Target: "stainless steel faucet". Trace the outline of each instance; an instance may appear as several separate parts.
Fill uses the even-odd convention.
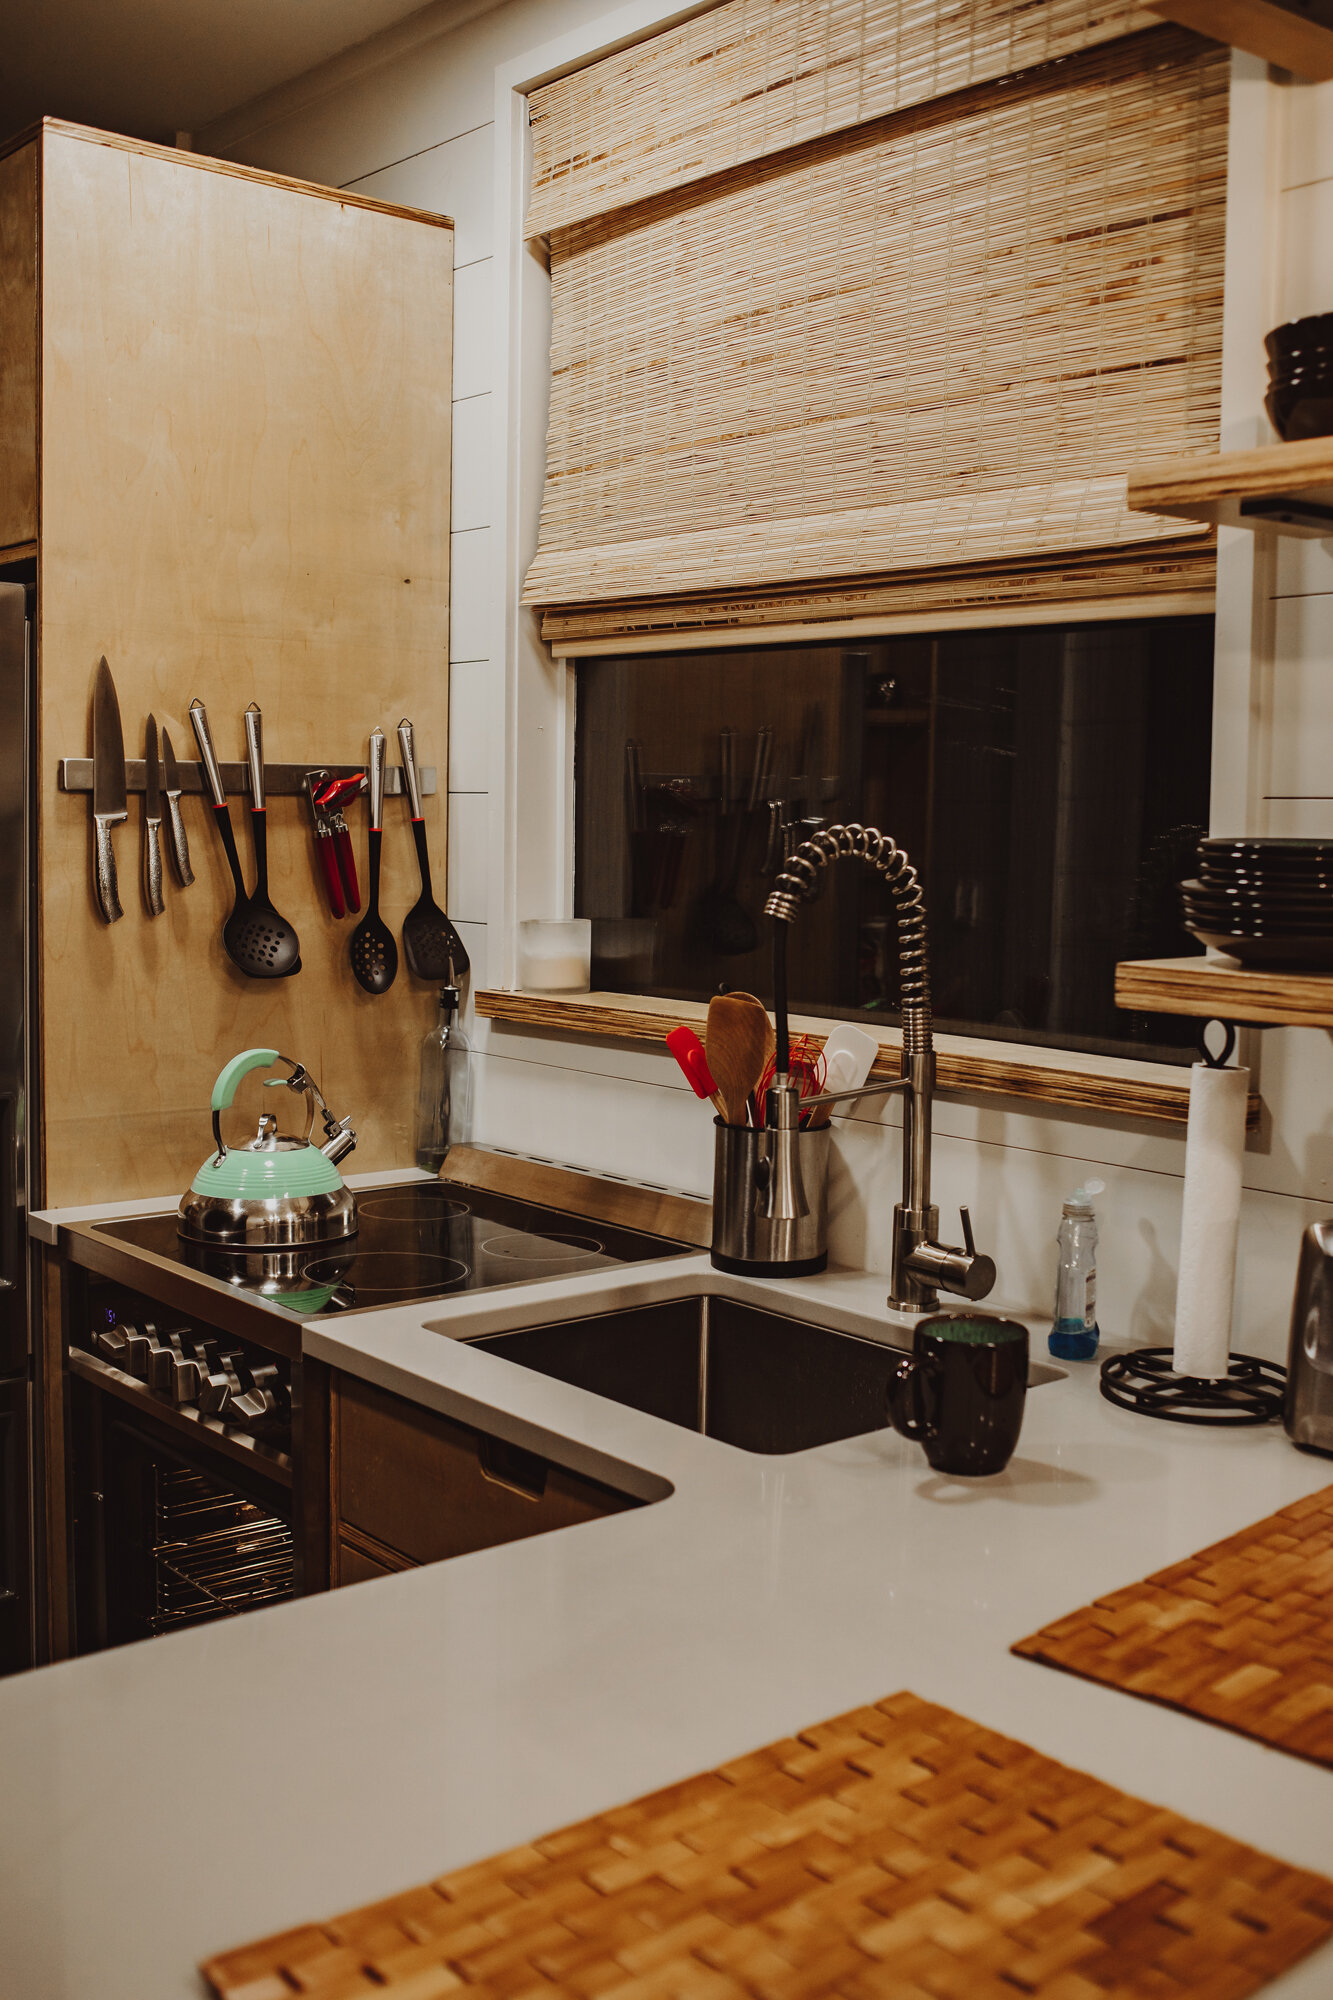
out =
[[[853,824],[828,826],[814,833],[790,853],[765,903],[765,912],[779,926],[790,925],[802,903],[812,900],[831,861],[858,858],[885,876],[895,902],[901,971],[903,1052],[901,1076],[889,1082],[800,1102],[801,1111],[881,1089],[900,1089],[904,1092],[902,1200],[894,1208],[890,1306],[911,1313],[925,1313],[936,1307],[940,1288],[975,1301],[986,1296],[995,1284],[994,1260],[976,1250],[967,1208],[961,1210],[964,1244],[952,1247],[938,1242],[939,1212],[931,1200],[931,1111],[935,1074],[925,904],[919,879],[904,850],[878,829]],[[774,1078],[771,1124],[781,1132],[796,1129],[797,1088],[784,1074]],[[775,932],[775,1001],[785,1018],[785,932]],[[774,1175],[789,1200],[801,1197],[793,1136],[787,1146],[793,1157],[786,1174]]]

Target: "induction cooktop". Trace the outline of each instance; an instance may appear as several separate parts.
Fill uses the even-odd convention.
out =
[[[359,1311],[592,1272],[624,1264],[687,1254],[686,1245],[491,1192],[456,1185],[417,1181],[357,1191],[357,1234],[349,1239],[291,1249],[232,1252],[190,1242],[178,1235],[175,1213],[95,1224],[97,1231],[184,1267],[198,1270],[296,1315]]]

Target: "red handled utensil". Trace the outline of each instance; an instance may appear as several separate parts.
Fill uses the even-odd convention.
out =
[[[311,812],[320,870],[332,914],[337,918],[344,916],[346,910],[332,826],[319,804],[318,795],[329,782],[329,774],[326,770],[316,769],[305,772],[304,787]]]
[[[315,799],[317,810],[325,816],[331,829],[332,841],[347,910],[358,914],[361,906],[351,833],[342,811],[343,805],[361,794],[367,787],[366,773],[359,772],[351,776],[333,779],[319,791]]]
[[[698,1099],[711,1101],[720,1116],[724,1115],[716,1084],[709,1069],[704,1048],[694,1030],[682,1023],[665,1036],[666,1043]]]

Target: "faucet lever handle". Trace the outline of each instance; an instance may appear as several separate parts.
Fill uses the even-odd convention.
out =
[[[976,1249],[970,1217],[969,1207],[965,1205],[960,1205],[960,1215],[965,1251],[969,1257],[975,1257]]]

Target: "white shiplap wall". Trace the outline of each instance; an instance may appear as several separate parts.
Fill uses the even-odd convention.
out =
[[[514,0],[499,8],[443,8],[417,18],[406,47],[392,34],[228,119],[198,143],[251,163],[451,214],[457,226],[453,590],[450,655],[449,906],[473,953],[475,984],[500,977],[498,852],[506,829],[503,662],[494,659],[499,526],[509,505],[504,444],[493,408],[496,253],[507,248],[507,220],[495,201],[508,141],[495,127],[496,68],[540,67],[531,53],[585,29],[587,51],[596,49],[606,0]],[[997,1254],[1005,1299],[1036,1310],[1048,1308],[1060,1198],[1087,1174],[1102,1176],[1101,1321],[1107,1336],[1141,1342],[1170,1339],[1184,1140],[1169,1127],[1056,1115],[1009,1100],[950,1100],[937,1105],[936,1187],[947,1234],[957,1202],[970,1201],[981,1240]],[[1333,833],[1333,544],[1286,543],[1268,554],[1236,535],[1222,549],[1216,828]],[[1333,306],[1333,87],[1277,83],[1250,59],[1238,59],[1229,283],[1226,442],[1262,442],[1260,333],[1276,319]],[[476,1024],[478,1137],[493,1144],[704,1193],[710,1178],[711,1128],[664,1053],[580,1044]],[[1270,1116],[1249,1149],[1238,1300],[1239,1344],[1274,1356],[1282,1352],[1299,1231],[1333,1204],[1333,1041],[1318,1033],[1270,1034],[1255,1057]],[[839,1260],[887,1268],[889,1215],[899,1182],[897,1107],[848,1120],[836,1146],[833,1247]]]

